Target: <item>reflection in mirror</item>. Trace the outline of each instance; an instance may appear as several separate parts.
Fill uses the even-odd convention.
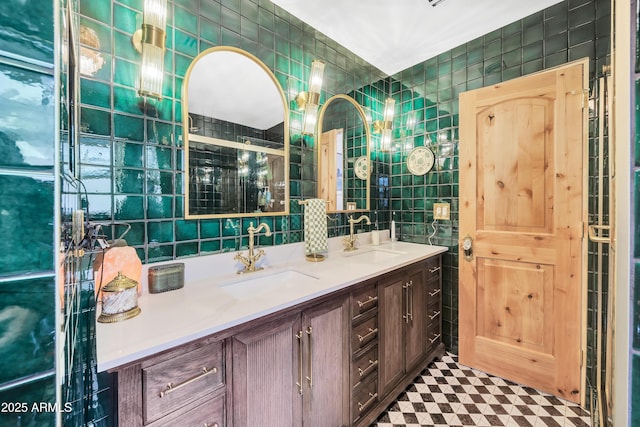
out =
[[[318,133],[318,197],[327,200],[328,204],[327,208],[329,212],[352,211],[362,211],[369,210],[369,202],[370,160],[369,156],[370,134],[364,111],[352,98],[346,95],[336,95],[329,99],[322,107],[319,118]]]
[[[256,57],[237,48],[222,46],[209,49],[201,53],[194,61],[187,72],[183,93],[184,106],[183,125],[185,140],[186,177],[187,189],[185,196],[185,218],[281,215],[288,214],[289,208],[288,166],[289,162],[288,129],[288,111],[284,94],[273,73]]]

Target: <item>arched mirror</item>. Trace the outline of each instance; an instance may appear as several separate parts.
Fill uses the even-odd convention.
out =
[[[350,97],[346,95],[334,95],[322,106],[319,117],[317,142],[318,140],[318,197],[327,201],[327,212],[358,211],[364,211],[369,210],[370,187],[370,159],[369,155],[370,133],[364,110]]]
[[[240,49],[223,46],[208,49],[195,58],[187,71],[183,88],[183,128],[185,151],[185,218],[191,218],[285,215],[289,213],[289,114],[285,96],[273,73],[256,57]]]

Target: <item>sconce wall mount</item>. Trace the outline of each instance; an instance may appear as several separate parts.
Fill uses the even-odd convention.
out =
[[[162,99],[162,89],[164,69],[164,55],[166,44],[166,28],[167,0],[144,0],[144,7],[143,22],[140,29],[135,32],[132,37],[132,43],[134,47],[142,56],[139,80],[139,86],[138,95],[152,97]]]

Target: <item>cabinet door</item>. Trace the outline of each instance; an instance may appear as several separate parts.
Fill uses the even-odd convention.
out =
[[[401,272],[380,281],[378,290],[379,300],[379,338],[380,342],[379,351],[380,356],[379,377],[380,396],[384,396],[388,390],[400,380],[404,373],[404,335],[406,290],[405,286],[405,273]]]
[[[313,308],[304,312],[302,318],[302,329],[305,336],[303,366],[304,375],[303,398],[303,426],[308,427],[337,427],[349,424],[349,336],[348,331],[349,321],[348,298],[341,298],[337,301],[332,301]]]
[[[425,284],[425,274],[424,265],[420,264],[419,268],[413,268],[408,271],[405,285],[406,287],[408,307],[407,312],[408,320],[405,324],[406,329],[405,336],[405,369],[408,371],[415,367],[425,354],[427,333],[426,328],[426,307]]]
[[[296,314],[267,324],[233,337],[232,342],[233,364],[232,382],[233,410],[233,426],[238,427],[296,427],[301,425],[302,399],[296,384],[299,380],[300,371],[299,351],[302,347],[297,335],[300,329],[300,315]]]

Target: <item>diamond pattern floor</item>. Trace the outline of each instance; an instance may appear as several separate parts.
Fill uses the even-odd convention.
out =
[[[374,423],[374,427],[480,426],[557,427],[590,426],[590,415],[578,405],[560,399],[556,397],[458,364],[456,355],[446,353],[442,360],[437,360],[430,364],[427,368]]]

